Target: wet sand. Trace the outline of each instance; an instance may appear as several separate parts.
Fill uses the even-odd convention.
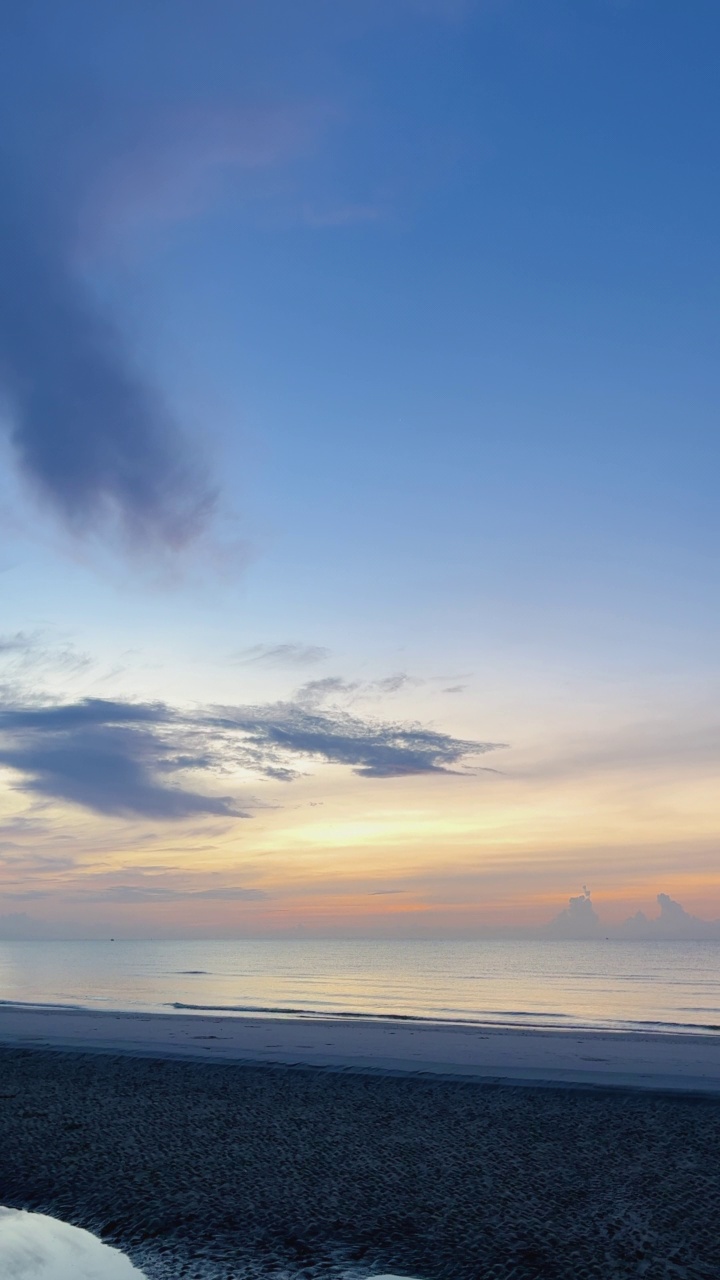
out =
[[[0,1045],[127,1052],[165,1057],[331,1067],[462,1076],[485,1081],[602,1085],[705,1091],[720,1095],[720,1034],[660,1034],[650,1031],[544,1030],[463,1023],[434,1023],[421,1020],[242,1016],[181,1013],[154,1013],[0,1004]]]
[[[304,1280],[394,1272],[436,1280],[631,1280],[717,1280],[720,1268],[720,1099],[711,1096],[513,1086],[412,1075],[386,1075],[323,1069],[5,1048],[0,1051],[0,1203],[43,1211],[94,1231],[129,1254],[152,1280],[243,1280],[287,1276]]]

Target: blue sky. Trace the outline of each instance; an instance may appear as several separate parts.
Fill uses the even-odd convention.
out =
[[[29,2],[3,15],[10,69],[0,92],[4,139],[2,580],[8,706],[91,698],[187,707],[286,703],[310,680],[334,678],[322,693],[333,713],[365,724],[419,725],[453,740],[509,743],[502,767],[513,801],[493,795],[490,774],[373,783],[344,771],[336,743],[319,771],[305,752],[301,804],[338,806],[344,832],[376,806],[391,826],[394,855],[376,833],[342,845],[340,861],[351,887],[373,841],[411,881],[418,912],[453,930],[455,903],[444,916],[428,886],[433,857],[480,885],[472,923],[541,912],[591,877],[603,895],[642,907],[672,876],[672,891],[710,897],[720,915],[720,886],[709,869],[716,830],[710,808],[718,738],[711,697],[718,690],[716,431],[718,234],[716,50],[720,15],[712,3],[677,6],[660,0],[219,0],[109,6]],[[112,840],[113,856],[143,858],[142,834],[65,796],[34,798],[39,774],[9,765],[6,803],[13,844],[21,822],[43,824],[43,839]],[[254,814],[253,834],[280,819],[278,864],[262,891],[277,900],[299,878],[320,900],[336,872],[312,871],[293,853],[295,802],[281,788]],[[223,831],[220,864],[232,900],[233,876],[256,872],[263,836]],[[39,909],[82,929],[70,886],[38,892]],[[178,787],[217,790],[216,764],[190,764]],[[255,927],[253,922],[208,919],[207,928]],[[418,835],[416,807],[431,804]]]

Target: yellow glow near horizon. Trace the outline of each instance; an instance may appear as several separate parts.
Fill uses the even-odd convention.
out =
[[[3,802],[5,831],[13,831],[8,852],[0,854],[0,888],[12,910],[62,924],[81,932],[89,919],[112,932],[113,922],[151,932],[291,931],[296,928],[354,932],[417,928],[450,933],[484,927],[539,925],[551,918],[584,883],[590,883],[602,918],[615,922],[640,908],[652,914],[658,890],[669,892],[706,919],[720,916],[720,874],[717,870],[717,822],[714,778],[703,764],[679,768],[661,759],[619,767],[610,762],[561,768],[517,761],[509,751],[504,774],[363,779],[338,768],[319,768],[290,786],[266,785],[267,807],[255,809],[251,820],[160,824],[99,817],[73,806],[46,806],[35,817],[10,774]]]

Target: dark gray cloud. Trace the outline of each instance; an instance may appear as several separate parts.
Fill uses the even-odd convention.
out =
[[[260,175],[270,167],[298,158],[337,117],[335,73],[317,78],[319,54],[388,22],[388,15],[443,18],[465,12],[465,0],[378,0],[321,6],[323,20],[299,19],[294,0],[275,6],[213,4],[212,22],[189,0],[170,5],[99,5],[92,0],[0,6],[5,69],[0,85],[2,209],[0,213],[0,386],[4,418],[19,466],[38,494],[76,534],[117,532],[138,549],[179,548],[208,525],[215,494],[176,421],[77,263],[139,229],[192,219],[210,208],[237,209],[252,191],[286,205],[288,197],[267,194],[288,184],[267,183]],[[384,211],[373,198],[348,199],[341,194],[313,220],[328,225],[373,219]],[[266,99],[291,50],[293,102],[287,102],[287,84],[274,108]],[[296,215],[308,222],[314,201],[303,200]],[[252,84],[266,84],[253,106]]]
[[[21,469],[38,493],[75,533],[118,530],[136,546],[179,548],[201,530],[212,508],[212,497],[182,436],[161,400],[129,356],[111,320],[101,313],[75,270],[60,226],[49,216],[42,220],[35,214],[35,202],[17,199],[18,179],[9,165],[0,166],[4,189],[0,218],[0,382],[10,437]]]
[[[144,704],[91,698],[87,698],[75,703],[38,706],[13,706],[0,708],[0,731],[25,730],[44,730],[55,732],[110,725],[127,724],[137,725],[167,723],[172,715],[163,704]]]
[[[228,797],[211,797],[179,787],[166,787],[156,781],[153,771],[172,767],[171,763],[160,755],[161,749],[155,736],[110,726],[102,729],[65,733],[52,741],[0,751],[0,762],[23,775],[22,790],[42,796],[64,800],[107,815],[140,815],[157,819],[187,818],[193,815],[206,814],[243,816]]]
[[[194,218],[218,203],[238,204],[251,174],[299,154],[315,135],[325,115],[318,106],[250,104],[235,64],[229,85],[221,86],[222,40],[215,25],[187,11],[181,19],[132,4],[132,12],[97,17],[97,5],[82,0],[59,20],[56,5],[42,0],[33,13],[0,14],[6,66],[0,86],[0,390],[3,424],[10,436],[18,466],[40,498],[76,534],[122,535],[124,542],[146,552],[183,547],[207,527],[215,505],[215,491],[207,478],[199,444],[194,448],[107,304],[101,300],[92,275],[98,252],[112,252],[140,229]],[[230,14],[220,24],[238,50],[246,43],[240,33],[255,20]],[[119,76],[112,32],[123,49],[123,74]]]
[[[106,815],[141,815],[156,819],[178,819],[198,815],[244,816],[228,798],[204,795],[186,788],[166,786],[162,775],[190,768],[202,769],[209,765],[207,756],[192,755],[192,766],[188,766],[187,757],[177,750],[178,742],[163,738],[159,731],[171,718],[164,707],[89,699],[77,703],[57,706],[4,708],[0,713],[0,763],[22,775],[21,789],[45,798],[63,800]]]
[[[314,758],[351,767],[355,773],[365,777],[388,778],[412,775],[455,772],[455,767],[467,758],[495,749],[503,745],[462,740],[419,725],[364,719],[337,708],[319,709],[300,701],[250,708],[225,708],[217,713],[216,726],[243,736],[245,754],[260,770],[268,772],[294,757]]]
[[[288,642],[275,644],[257,644],[242,650],[234,656],[236,661],[245,665],[256,665],[300,667],[317,664],[329,657],[329,650],[322,646]]]
[[[289,782],[297,775],[299,762],[314,760],[350,767],[358,775],[375,779],[456,772],[469,759],[503,744],[462,740],[421,725],[365,719],[334,707],[320,709],[302,700],[255,706],[224,707],[188,712],[163,705],[87,698],[79,702],[53,705],[17,704],[0,706],[0,763],[20,776],[19,788],[39,797],[69,802],[102,814],[171,819],[210,815],[232,817],[248,816],[230,797],[207,794],[187,785],[188,777],[218,778],[241,768],[272,780]]]

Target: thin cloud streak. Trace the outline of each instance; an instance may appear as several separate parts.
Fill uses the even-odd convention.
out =
[[[240,204],[249,195],[248,175],[288,160],[305,150],[329,117],[328,108],[317,104],[297,103],[292,107],[254,108],[208,101],[160,110],[137,124],[131,141],[104,164],[85,199],[81,219],[81,247],[86,250],[134,231],[191,220],[220,203]]]
[[[34,637],[24,632],[17,632],[11,635],[0,635],[0,654],[20,654],[24,655],[31,651],[34,647]]]
[[[272,667],[300,667],[317,664],[329,657],[330,651],[323,646],[293,642],[271,644],[256,644],[240,651],[234,656],[234,660],[240,665],[266,665]]]
[[[516,777],[536,781],[563,780],[596,774],[649,770],[665,766],[674,770],[716,767],[720,759],[720,720],[701,717],[697,712],[695,722],[685,726],[669,719],[624,725],[612,732],[586,734],[572,743],[561,753],[546,757],[526,766],[517,764],[514,771]]]
[[[258,901],[268,899],[268,894],[262,890],[233,886],[218,886],[202,890],[183,890],[160,886],[139,886],[126,884],[113,886],[81,895],[79,900],[100,903],[128,904],[153,903],[167,903],[190,900],[225,901]]]

